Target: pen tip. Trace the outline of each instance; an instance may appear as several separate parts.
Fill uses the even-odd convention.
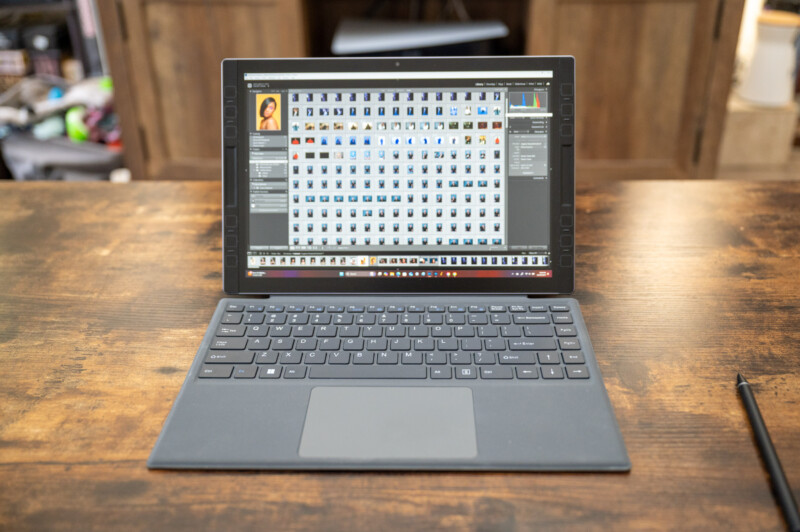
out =
[[[743,376],[742,377],[741,373],[737,373],[737,385],[739,385],[747,382]]]

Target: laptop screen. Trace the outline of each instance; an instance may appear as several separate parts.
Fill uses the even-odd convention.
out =
[[[243,95],[244,129],[239,124],[239,147],[246,147],[238,197],[246,197],[246,231],[240,233],[244,274],[248,279],[368,280],[437,282],[436,286],[471,279],[549,279],[553,277],[554,244],[552,223],[554,102],[558,92],[553,69],[452,70],[445,73],[423,69],[398,72],[329,70],[278,72],[257,68],[238,70]]]

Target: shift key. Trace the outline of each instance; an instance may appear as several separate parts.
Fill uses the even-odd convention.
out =
[[[208,364],[248,364],[252,363],[254,356],[254,352],[250,351],[211,351],[206,356],[204,362]]]
[[[218,337],[213,340],[210,348],[213,350],[244,350],[247,344],[247,338],[229,337],[220,338]]]

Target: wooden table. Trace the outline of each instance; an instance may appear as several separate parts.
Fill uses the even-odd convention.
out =
[[[633,465],[631,474],[386,473],[150,472],[144,464],[186,373],[221,291],[219,185],[215,183],[53,184],[3,184],[0,189],[0,483],[0,530],[87,529],[197,530],[201,529],[460,530],[596,529],[779,530],[785,525],[773,498],[734,385],[739,369],[751,382],[797,498],[800,493],[800,183],[648,182],[580,186],[577,221],[577,292]]]

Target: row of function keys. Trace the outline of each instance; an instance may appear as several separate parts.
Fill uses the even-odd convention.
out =
[[[260,337],[252,338],[225,337],[214,339],[210,347],[212,351],[268,350],[287,351],[295,350],[302,351],[337,351],[341,349],[347,351],[358,351],[366,349],[368,351],[407,351],[412,349],[412,338],[406,338],[367,338],[328,338],[292,338],[288,337],[268,338]],[[413,349],[419,351],[432,351],[438,348],[439,351],[450,351],[454,350],[477,351],[485,350],[492,351],[553,351],[557,349],[566,350],[581,350],[581,344],[577,338],[548,338],[540,337],[503,339],[499,338],[465,338],[460,340],[452,338],[443,338],[436,340],[426,337],[413,339]]]
[[[204,364],[253,364],[273,364],[296,365],[302,363],[309,365],[327,364],[336,365],[352,364],[356,365],[389,364],[420,365],[424,362],[428,365],[467,365],[471,364],[482,365],[534,365],[537,361],[541,365],[557,365],[562,362],[567,365],[584,364],[586,359],[581,351],[565,351],[559,356],[558,352],[521,353],[463,352],[377,352],[321,352],[315,351],[307,352],[287,351],[283,352],[267,351],[233,351],[231,352],[210,352],[205,356]]]
[[[589,379],[587,366],[571,366],[564,368],[557,366],[540,367],[508,366],[476,368],[472,366],[452,368],[447,367],[401,366],[313,366],[309,368],[302,366],[283,367],[279,366],[258,366],[206,365],[201,368],[198,377],[205,379],[228,379],[232,377],[240,379],[254,379],[257,375],[261,379],[277,379],[282,377],[288,379],[367,379],[452,379],[454,374],[457,379],[497,379],[510,379],[531,380],[538,379],[540,375],[544,379]]]
[[[226,307],[226,312],[259,312],[278,313],[286,311],[292,313],[303,312],[320,313],[324,312],[333,313],[361,313],[365,312],[372,313],[401,313],[405,312],[416,313],[428,312],[433,313],[449,312],[454,313],[475,312],[511,312],[515,313],[522,312],[546,312],[548,309],[553,312],[566,312],[570,311],[569,305],[546,305],[542,304],[530,305],[450,305],[446,306],[440,305],[366,305],[351,305],[347,306],[331,305],[277,305],[230,303]]]
[[[465,324],[476,325],[504,325],[513,323],[519,325],[550,324],[573,324],[573,319],[570,313],[509,314],[505,313],[468,313],[463,314],[451,313],[425,313],[421,314],[399,313],[392,314],[386,313],[379,314],[321,313],[242,313],[226,312],[220,323],[228,325],[259,325],[265,323],[269,325],[303,325],[307,324],[318,325],[349,325],[353,324],[364,325],[417,325],[421,324],[430,325],[461,325]]]

